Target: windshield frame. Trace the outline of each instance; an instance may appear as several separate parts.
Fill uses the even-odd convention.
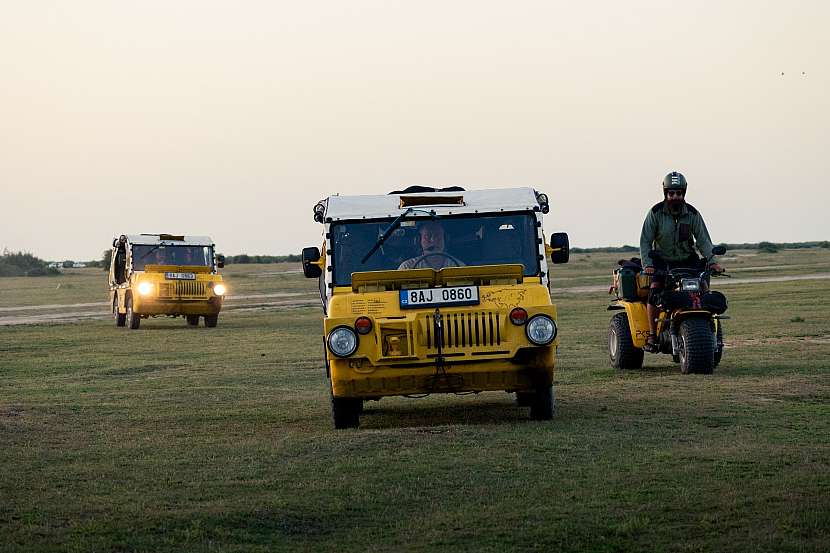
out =
[[[193,248],[202,249],[207,248],[209,251],[209,262],[206,264],[197,263],[188,265],[177,263],[165,263],[161,265],[178,266],[191,266],[206,267],[210,268],[211,272],[216,272],[215,261],[215,249],[213,245],[197,244],[174,244],[162,243],[160,244],[129,244],[130,258],[129,267],[131,271],[146,271],[146,266],[156,264],[151,262],[145,261],[141,268],[136,268],[136,263],[142,261],[142,258],[137,256],[136,248],[148,248],[148,250],[141,255],[145,255],[154,249],[171,248]]]
[[[461,213],[449,215],[435,214],[431,216],[418,215],[404,218],[403,221],[412,221],[420,223],[432,220],[441,221],[446,221],[466,219],[470,220],[497,217],[524,216],[529,218],[534,227],[535,240],[532,245],[536,246],[534,257],[534,266],[529,269],[525,266],[524,277],[540,277],[544,276],[539,253],[539,238],[544,245],[544,239],[541,222],[536,211],[526,210],[512,210],[510,211],[494,211],[471,213]],[[332,228],[339,225],[358,224],[369,224],[373,223],[391,225],[397,217],[390,216],[367,219],[342,219],[329,223],[326,236],[329,241],[327,247],[331,254],[326,256],[330,274],[332,287],[340,287],[351,286],[351,273],[348,282],[339,282],[336,263],[337,249],[334,243]],[[397,268],[381,269],[391,271],[397,271]],[[362,272],[372,272],[372,270],[365,271],[353,271],[353,273]]]

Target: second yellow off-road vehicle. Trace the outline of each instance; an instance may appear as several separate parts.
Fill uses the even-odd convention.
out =
[[[316,204],[313,218],[324,226],[324,247],[303,249],[303,270],[307,277],[318,278],[324,313],[324,356],[335,428],[357,427],[364,401],[389,396],[417,396],[434,393],[464,393],[500,390],[515,393],[519,405],[528,406],[533,419],[549,419],[554,415],[553,378],[557,340],[556,308],[551,302],[546,254],[556,263],[566,263],[569,255],[567,234],[553,233],[548,247],[542,227],[542,216],[549,211],[548,197],[530,188],[466,191],[460,188],[439,189],[414,187],[379,196],[332,196]]]
[[[113,240],[111,263],[109,275],[110,301],[116,326],[138,329],[142,318],[154,316],[185,316],[188,325],[197,326],[202,316],[206,327],[216,327],[227,287],[217,269],[224,267],[224,256],[214,254],[214,242],[207,236],[188,236],[165,234],[141,234],[137,235],[121,235]]]

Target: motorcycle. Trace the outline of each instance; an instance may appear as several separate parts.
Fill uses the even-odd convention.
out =
[[[656,353],[671,354],[673,361],[679,363],[682,373],[711,374],[721,361],[724,348],[723,340],[724,332],[722,320],[731,318],[722,314],[727,310],[727,299],[722,293],[709,290],[710,277],[729,276],[711,271],[711,265],[714,255],[724,255],[726,247],[716,245],[712,254],[701,267],[684,267],[654,272],[658,276],[665,275],[665,284],[658,307]],[[638,369],[642,367],[646,342],[650,332],[646,305],[649,281],[648,276],[630,268],[615,270],[615,281],[611,291],[616,291],[616,298],[608,307],[608,311],[620,311],[612,316],[608,330],[608,344],[611,367],[622,369]],[[652,251],[648,254],[655,260],[662,259],[659,251]]]

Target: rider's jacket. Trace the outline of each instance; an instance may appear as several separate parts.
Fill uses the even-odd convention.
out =
[[[665,201],[657,204],[651,208],[647,214],[642,228],[640,240],[640,255],[644,267],[655,265],[647,253],[652,249],[661,250],[666,261],[671,262],[677,262],[687,259],[695,254],[695,245],[704,257],[709,257],[712,253],[713,245],[702,216],[692,205],[685,203],[679,214],[672,214]]]

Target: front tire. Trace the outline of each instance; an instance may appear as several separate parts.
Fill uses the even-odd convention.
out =
[[[214,315],[205,315],[204,317],[204,321],[205,327],[212,328],[216,327],[218,323],[218,314]]]
[[[125,317],[128,324],[129,329],[134,330],[138,329],[140,325],[140,316],[134,313],[133,308],[133,301],[131,296],[128,296],[126,302],[126,313]]]
[[[638,369],[642,368],[644,355],[644,350],[640,348],[635,347],[632,338],[628,318],[625,312],[619,312],[612,317],[609,325],[608,334],[608,340],[610,363],[613,368],[625,370]]]
[[[332,417],[335,429],[358,428],[359,426],[360,413],[362,410],[362,400],[358,398],[337,398],[331,394],[331,407]]]
[[[709,319],[695,317],[683,320],[680,325],[679,340],[679,347],[680,367],[683,374],[695,373],[706,374],[711,374],[714,368],[715,340]]]
[[[724,347],[723,337],[724,335],[723,326],[723,322],[719,319],[716,335],[716,340],[714,358],[714,362],[713,367],[717,368],[722,358]]]
[[[116,327],[122,327],[126,326],[127,315],[119,313],[118,302],[118,297],[116,293],[113,302],[113,311],[114,319]]]
[[[533,395],[532,402],[530,406],[530,416],[532,420],[552,420],[555,410],[553,388],[552,384],[546,386],[542,386],[536,389]]]

